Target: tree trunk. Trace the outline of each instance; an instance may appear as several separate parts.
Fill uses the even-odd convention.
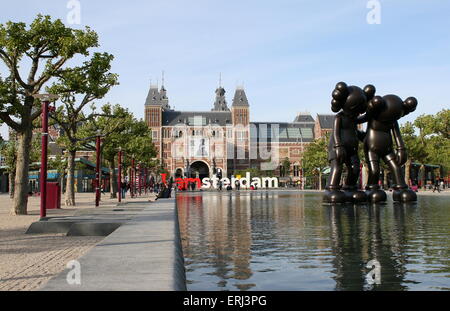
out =
[[[115,163],[113,158],[112,161],[108,161],[110,165],[109,164],[110,174],[110,198],[117,198],[117,188],[118,190],[117,181],[115,170]]]
[[[319,171],[319,189],[321,192],[322,188],[322,173],[320,169]]]
[[[75,161],[76,151],[69,151],[68,155],[67,168],[66,188],[65,197],[65,205],[68,206],[74,206],[76,205],[75,198],[75,186],[74,188],[75,180]]]
[[[413,162],[409,159],[408,159],[405,165],[405,183],[409,186],[411,186],[410,181],[410,176],[411,162]]]
[[[17,134],[18,143],[17,156],[16,169],[14,191],[14,201],[13,208],[11,212],[14,215],[27,215],[28,194],[29,190],[29,168],[32,133],[31,127],[23,132]]]
[[[11,199],[15,198],[14,197],[14,182],[15,178],[14,174],[14,170],[11,170],[8,175],[9,183],[9,194]]]

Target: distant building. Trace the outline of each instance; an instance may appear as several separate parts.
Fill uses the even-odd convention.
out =
[[[331,114],[317,114],[317,116],[315,122],[315,136],[316,138],[320,138],[326,135],[331,132],[333,127],[333,123],[335,115]]]
[[[244,87],[236,87],[230,108],[225,98],[226,90],[220,85],[215,92],[215,99],[211,111],[176,111],[171,108],[164,85],[159,89],[156,85],[151,85],[145,103],[145,120],[152,131],[152,138],[158,152],[157,157],[173,177],[190,176],[209,177],[218,172],[222,172],[223,177],[234,175],[236,171],[250,168],[265,169],[265,164],[271,160],[263,156],[259,149],[263,147],[267,149],[277,161],[272,170],[281,173],[279,165],[283,159],[288,158],[291,163],[290,177],[299,179],[302,154],[307,144],[314,140],[314,128],[315,122],[310,114],[299,114],[292,123],[274,122],[250,122],[250,106]]]

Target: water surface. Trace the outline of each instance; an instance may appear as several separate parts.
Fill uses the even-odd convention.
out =
[[[225,192],[182,193],[177,195],[177,203],[188,284],[188,290],[450,290],[450,196],[419,196],[418,204],[400,205],[389,200],[387,204],[374,206],[366,205],[325,206],[321,204],[321,195],[294,191],[246,191],[229,193]],[[365,276],[372,270],[365,267],[373,258],[381,264],[380,278],[381,284],[369,284]]]

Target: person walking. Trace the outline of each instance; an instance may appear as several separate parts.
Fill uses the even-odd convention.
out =
[[[127,184],[124,180],[123,182],[122,180],[121,185],[122,198],[125,199],[127,190]]]
[[[433,192],[433,193],[437,190],[439,194],[440,192],[440,185],[439,178],[436,178],[434,185]]]

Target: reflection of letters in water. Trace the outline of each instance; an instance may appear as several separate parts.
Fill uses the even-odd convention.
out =
[[[208,140],[204,138],[200,138],[198,139],[193,139],[191,142],[191,156],[198,157],[203,157],[208,156],[208,151],[209,147]]]

